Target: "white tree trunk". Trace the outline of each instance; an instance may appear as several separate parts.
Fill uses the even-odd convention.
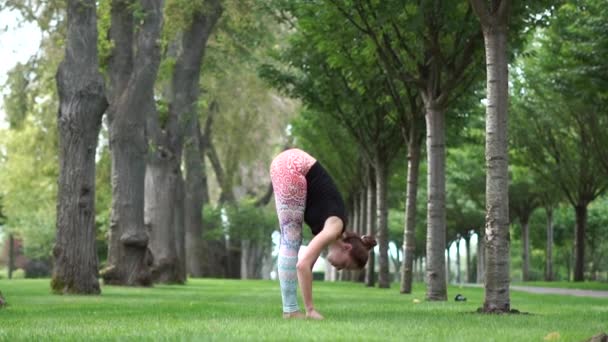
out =
[[[407,188],[404,237],[403,250],[403,258],[401,270],[401,284],[400,293],[410,294],[412,290],[413,275],[414,267],[413,263],[415,250],[415,237],[417,200],[418,186],[419,168],[421,157],[421,142],[416,131],[412,130],[409,137],[408,144]]]
[[[370,176],[368,183],[367,196],[367,235],[374,236],[376,232],[375,226],[376,224],[376,194],[375,177]],[[370,252],[368,262],[366,268],[365,280],[366,286],[371,287],[375,286],[375,253],[373,248]]]
[[[487,91],[486,132],[486,213],[485,236],[485,255],[486,259],[484,312],[510,312],[509,271],[509,244],[508,175],[508,148],[507,133],[508,111],[508,74],[507,51],[507,26],[497,25],[484,26],[484,34],[487,70]]]
[[[432,100],[427,100],[426,110],[428,167],[427,178],[428,194],[427,209],[426,274],[427,289],[426,296],[427,300],[447,300],[446,268],[445,263],[446,231],[445,194],[445,114],[443,110],[435,106]]]
[[[388,227],[387,192],[387,183],[388,173],[387,166],[383,161],[377,160],[375,164],[376,179],[377,189],[376,193],[377,201],[377,221],[379,253],[379,261],[378,284],[378,288],[390,288],[390,276],[388,252],[388,245],[389,241],[388,236]]]

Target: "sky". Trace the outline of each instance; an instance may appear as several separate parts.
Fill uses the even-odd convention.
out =
[[[17,12],[5,10],[0,12],[0,87],[6,82],[7,72],[19,62],[23,63],[36,53],[39,47],[42,35],[39,29],[35,23],[19,23],[23,19]],[[9,126],[5,120],[5,113],[3,109],[3,100],[4,90],[0,88],[0,129]]]

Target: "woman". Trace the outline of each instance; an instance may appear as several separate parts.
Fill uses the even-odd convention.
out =
[[[312,267],[324,248],[328,247],[327,260],[338,269],[360,269],[364,267],[368,258],[369,250],[376,245],[375,238],[366,236],[360,237],[355,233],[345,231],[346,219],[344,203],[332,179],[319,162],[301,149],[289,149],[279,154],[273,161],[270,169],[281,233],[278,261],[278,272],[282,297],[284,318],[301,318],[324,319],[314,308],[312,296]],[[309,225],[314,236],[299,261],[298,254],[302,239],[302,225],[304,221]],[[306,310],[306,316],[299,311],[297,300],[297,286],[299,282]]]

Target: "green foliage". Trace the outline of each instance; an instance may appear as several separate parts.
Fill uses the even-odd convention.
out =
[[[25,253],[32,257],[44,257],[50,255],[50,250],[54,236],[55,218],[56,182],[58,170],[58,165],[54,144],[41,144],[40,142],[50,137],[44,127],[37,127],[30,119],[23,124],[23,129],[17,131],[13,130],[0,134],[0,144],[5,149],[0,157],[3,161],[0,165],[0,181],[3,185],[4,210],[7,217],[7,227],[10,231],[19,232],[25,241]]]
[[[173,286],[159,285],[153,288],[103,287],[103,296],[54,296],[48,293],[48,280],[0,280],[0,288],[12,305],[0,311],[2,339],[13,341],[22,340],[51,340],[78,341],[85,336],[91,340],[194,340],[210,338],[229,341],[240,340],[332,340],[401,341],[405,339],[419,341],[432,341],[448,339],[452,341],[539,341],[552,332],[558,332],[562,340],[571,341],[585,340],[605,329],[607,299],[549,295],[528,294],[516,291],[511,292],[511,305],[531,315],[477,315],[473,313],[483,300],[483,289],[448,287],[451,298],[458,292],[468,298],[466,302],[451,301],[438,303],[424,301],[424,284],[415,283],[412,295],[400,295],[392,291],[379,291],[349,282],[336,283],[314,282],[315,305],[326,318],[322,323],[304,320],[288,321],[281,319],[280,294],[276,281],[241,281],[217,279],[190,279],[186,285]]]
[[[258,207],[254,205],[253,201],[249,200],[244,200],[236,205],[230,205],[226,206],[227,221],[228,233],[231,239],[236,238],[239,240],[247,240],[265,245],[270,246],[272,242],[270,238],[271,234],[278,229],[277,218],[273,208],[267,207]]]
[[[221,209],[210,205],[206,205],[203,209],[203,222],[204,230],[203,240],[219,240],[224,238],[225,234],[222,223],[222,216]]]

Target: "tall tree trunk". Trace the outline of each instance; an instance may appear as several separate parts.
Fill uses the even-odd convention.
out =
[[[472,5],[481,22],[484,37],[487,73],[486,143],[486,151],[485,155],[487,172],[486,185],[485,264],[486,262],[484,312],[510,312],[509,271],[509,243],[508,172],[508,137],[507,133],[508,115],[508,60],[507,55],[508,33],[508,21],[510,0],[500,0],[488,8],[484,0],[471,0]]]
[[[407,178],[407,190],[405,218],[406,222],[404,231],[403,260],[401,270],[401,287],[400,292],[407,294],[412,293],[413,271],[413,264],[415,249],[415,239],[416,217],[417,197],[418,187],[419,167],[421,159],[421,139],[422,135],[417,133],[412,127],[408,141],[408,155]]]
[[[553,210],[551,206],[547,206],[545,209],[547,218],[546,237],[546,256],[545,277],[545,281],[553,281],[553,245],[554,241],[553,232]]]
[[[529,273],[530,257],[529,258],[530,249],[529,226],[529,217],[525,217],[521,219],[522,233],[522,281],[530,281]]]
[[[428,192],[427,209],[426,275],[427,289],[426,296],[427,300],[436,301],[447,301],[447,293],[445,257],[444,253],[446,245],[445,180],[445,115],[444,110],[436,107],[433,100],[427,100],[426,106],[427,142],[428,166],[427,178]]]
[[[460,258],[461,260],[460,253],[460,239],[459,237],[456,241],[456,281],[459,285],[462,281],[461,267]]]
[[[451,243],[448,243],[446,249],[447,260],[446,267],[446,280],[448,284],[450,283],[451,275],[451,259],[449,251],[451,247]]]
[[[149,237],[144,225],[144,189],[145,157],[147,152],[146,117],[155,112],[154,85],[160,60],[160,50],[157,42],[159,38],[162,25],[162,0],[142,1],[141,6],[146,15],[136,38],[136,47],[133,46],[134,19],[132,14],[131,1],[114,0],[112,5],[112,19],[111,36],[115,44],[110,62],[111,104],[109,115],[110,144],[112,159],[112,209],[108,249],[108,266],[101,272],[105,283],[117,285],[144,286],[151,286],[151,276],[149,271],[150,255],[148,249]]]
[[[209,199],[206,187],[206,176],[204,168],[204,154],[201,154],[201,142],[199,116],[197,105],[200,93],[199,83],[202,63],[208,39],[215,25],[221,14],[221,8],[218,1],[207,1],[210,5],[208,13],[195,13],[189,26],[182,36],[181,51],[176,61],[172,80],[173,98],[173,109],[178,117],[184,122],[184,134],[185,142],[184,147],[185,185],[185,199],[184,218],[186,233],[185,243],[187,271],[191,276],[198,277],[203,276],[203,244],[202,211],[204,202]]]
[[[227,254],[226,247],[223,235],[215,239],[207,237],[214,229],[221,229],[217,227],[206,226],[203,218],[202,230],[201,235],[203,236],[202,247],[203,248],[201,265],[202,271],[202,275],[206,277],[222,278],[226,277],[227,261]],[[209,107],[204,129],[199,135],[201,158],[201,165],[203,188],[202,186],[203,205],[208,204],[209,200],[206,169],[206,161],[209,157],[217,177],[223,177],[223,171],[217,159],[211,159],[214,152],[211,137],[214,117],[218,109],[217,102],[212,101]]]
[[[359,198],[359,207],[360,225],[358,231],[358,235],[363,235],[367,234],[367,205],[368,193],[367,195],[368,188],[364,184],[364,187],[360,193]],[[356,270],[353,279],[358,282],[365,282],[365,270]]]
[[[376,224],[376,190],[375,175],[373,174],[373,170],[370,166],[370,173],[368,185],[367,196],[367,200],[368,204],[367,209],[367,235],[374,236],[376,232],[375,226]],[[371,287],[375,286],[375,253],[373,249],[369,252],[369,257],[366,269],[365,280],[366,286]]]
[[[480,284],[484,283],[485,277],[485,238],[482,234],[482,229],[480,229],[478,233],[477,248],[477,276],[476,283]]]
[[[15,253],[14,242],[14,238],[13,234],[9,234],[9,238],[8,241],[9,245],[8,260],[8,266],[7,264],[8,270],[8,279],[12,279],[12,275],[15,265]]]
[[[177,264],[176,275],[178,283],[185,283],[187,279],[186,262],[185,228],[185,209],[184,180],[180,170],[178,169],[176,180],[174,211],[174,223],[176,238],[176,248]]]
[[[465,242],[466,262],[466,266],[465,281],[466,283],[470,283],[472,282],[471,275],[471,259],[470,254],[471,256],[470,249],[470,232],[467,232],[467,233],[464,238]]]
[[[355,232],[359,231],[360,223],[359,200],[358,202],[359,193],[358,193],[353,196],[352,205],[352,211],[351,209],[352,214],[352,218],[353,220],[350,229],[351,230]]]
[[[97,51],[97,30],[96,3],[92,0],[69,0],[67,6],[67,32],[65,56],[58,69],[56,79],[59,98],[58,128],[59,136],[59,173],[56,222],[57,230],[55,245],[53,249],[54,265],[51,287],[54,293],[99,294],[98,263],[95,241],[96,234],[95,223],[95,156],[102,116],[108,105],[104,91],[104,82],[99,70]]]
[[[148,160],[145,179],[145,223],[150,235],[150,242],[149,247],[153,256],[152,275],[154,282],[165,283],[180,283],[177,271],[178,264],[176,242],[176,233],[174,225],[174,207],[177,172],[173,169],[175,156],[172,152],[164,150],[160,152],[152,152]],[[160,128],[150,129],[152,141],[158,146],[168,146],[162,143],[162,133]]]
[[[586,232],[587,210],[587,205],[585,202],[574,207],[575,211],[576,218],[575,241],[575,252],[574,275],[574,281],[584,281],[584,277],[585,265],[584,261],[585,253],[585,236]]]
[[[388,253],[388,245],[389,241],[387,215],[388,217],[387,202],[387,189],[388,167],[383,160],[377,158],[375,162],[375,167],[376,183],[377,187],[376,191],[377,215],[377,221],[379,253],[379,263],[378,286],[380,288],[390,288],[390,277]]]

